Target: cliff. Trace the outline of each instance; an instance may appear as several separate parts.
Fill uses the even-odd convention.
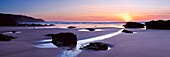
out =
[[[0,13],[0,26],[14,26],[18,24],[20,22],[46,22],[44,20],[40,19],[38,19],[31,17],[23,15],[18,15],[10,14],[6,14]]]

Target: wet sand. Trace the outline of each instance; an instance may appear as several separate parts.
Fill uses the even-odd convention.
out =
[[[170,35],[169,36],[170,32],[169,30],[152,30],[134,29],[129,29],[131,30],[135,32],[137,32],[132,34],[122,33],[117,34],[119,35],[112,36],[106,39],[98,40],[96,40],[94,41],[106,43],[114,46],[109,50],[103,51],[81,50],[81,53],[77,53],[77,57],[170,57]],[[18,38],[8,42],[4,42],[0,41],[0,57],[63,57],[61,56],[63,53],[63,51],[68,51],[62,48],[58,48],[54,46],[53,47],[49,46],[48,48],[43,48],[37,47],[34,45],[38,45],[41,43],[40,41],[49,39],[49,37],[44,37],[44,35],[49,34],[64,32],[71,32],[77,35],[79,41],[84,40],[92,38],[98,38],[96,37],[107,35],[116,32],[120,30],[121,29],[115,28],[98,28],[98,31],[92,32],[87,31],[82,28],[78,29],[70,29],[52,28],[40,28],[36,29],[0,29],[0,33],[8,32],[14,30],[22,32],[20,33],[13,33],[5,34],[11,36],[18,37]],[[69,56],[67,56],[68,57],[72,57],[68,55],[70,54],[64,54]],[[99,37],[102,38],[107,38],[105,37]],[[62,56],[64,57],[66,56]]]
[[[137,32],[138,33],[130,34],[122,33],[114,37],[104,40],[100,41],[101,42],[107,43],[113,45],[114,45],[114,47],[108,51],[90,51],[86,50],[82,52],[77,56],[80,57],[170,57],[170,41],[169,43],[170,39],[170,31],[168,30],[142,30],[132,29],[132,30]]]
[[[78,39],[78,40],[87,39],[89,38],[98,36],[111,33],[115,32],[121,29],[109,28],[100,28],[103,30],[99,31],[92,32],[86,31],[78,31],[81,29],[69,29],[53,28],[41,28],[37,29],[0,29],[1,33],[3,33],[11,31],[19,31],[22,33],[10,33],[5,35],[15,36],[13,37],[18,37],[18,38],[8,42],[4,42],[0,41],[0,46],[1,44],[0,48],[1,54],[0,52],[0,57],[56,57],[61,54],[61,52],[64,50],[61,48],[41,48],[35,47],[39,42],[37,41],[48,39],[47,37],[44,37],[44,35],[49,34],[64,32],[71,32],[77,35]]]

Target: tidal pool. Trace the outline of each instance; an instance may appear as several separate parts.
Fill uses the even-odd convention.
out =
[[[77,42],[77,46],[73,49],[63,48],[65,50],[59,54],[56,55],[56,57],[75,57],[79,54],[80,54],[82,50],[80,48],[85,45],[91,42],[102,40],[109,38],[110,38],[119,34],[122,33],[123,29],[120,30],[116,32],[111,33],[103,35],[90,38],[82,40],[78,40]],[[59,48],[57,47],[51,43],[49,43],[53,40],[51,39],[45,39],[47,40],[38,41],[42,43],[43,44],[39,44],[35,45],[35,47],[42,48]],[[110,47],[107,49],[109,50],[112,48]],[[46,43],[43,43],[44,42]]]

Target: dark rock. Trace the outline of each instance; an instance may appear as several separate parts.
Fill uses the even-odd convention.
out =
[[[77,36],[75,34],[71,33],[67,32],[69,33],[60,33],[53,35],[52,36],[52,41],[51,42],[55,45],[59,47],[75,47],[77,43]]]
[[[121,32],[128,33],[134,33],[132,31],[126,30],[125,29]]]
[[[16,37],[3,35],[4,34],[0,34],[0,41],[11,41],[11,40],[16,38]]]
[[[16,33],[18,31],[11,31],[12,33]]]
[[[74,26],[70,26],[66,28],[71,28],[72,29],[77,27]]]
[[[122,25],[126,28],[144,28],[145,25],[140,23],[134,22],[128,22],[124,25]]]
[[[51,37],[57,34],[46,34],[45,36]]]
[[[85,28],[90,31],[95,31],[95,29],[93,28]]]
[[[30,17],[22,15],[6,14],[4,14],[0,13],[0,26],[16,26],[21,22],[45,22],[45,21],[41,19],[37,19]]]
[[[98,42],[94,42],[96,43],[90,43],[89,45],[85,46],[82,48],[79,49],[83,49],[96,50],[108,50],[109,45],[104,43]]]
[[[158,21],[153,21],[145,22],[146,28],[147,29],[159,29],[166,30],[170,30],[170,20],[165,21],[163,20],[156,20]]]

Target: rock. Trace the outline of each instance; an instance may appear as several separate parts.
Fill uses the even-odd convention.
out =
[[[122,25],[126,28],[144,28],[145,25],[140,23],[134,22],[128,22],[124,25]]]
[[[0,41],[11,41],[11,40],[16,38],[16,37],[3,35],[4,34],[0,34]]]
[[[11,31],[12,33],[16,33],[18,31]]]
[[[146,28],[147,29],[159,29],[166,30],[170,30],[170,20],[156,20],[158,21],[153,21],[145,22]]]
[[[95,31],[95,29],[93,28],[85,28],[90,31]]]
[[[90,43],[89,45],[82,47],[84,48],[79,48],[82,49],[95,50],[108,50],[108,46],[109,48],[108,44],[103,43],[99,42],[94,42],[96,43]]]
[[[57,34],[46,34],[45,36],[51,37]]]
[[[68,32],[66,33],[59,33],[52,36],[52,41],[51,42],[55,45],[59,47],[75,47],[77,43],[77,36],[75,34]]]
[[[128,33],[134,33],[132,31],[126,30],[125,29],[121,32]]]
[[[72,29],[77,27],[73,26],[68,26],[70,27],[66,27]]]

